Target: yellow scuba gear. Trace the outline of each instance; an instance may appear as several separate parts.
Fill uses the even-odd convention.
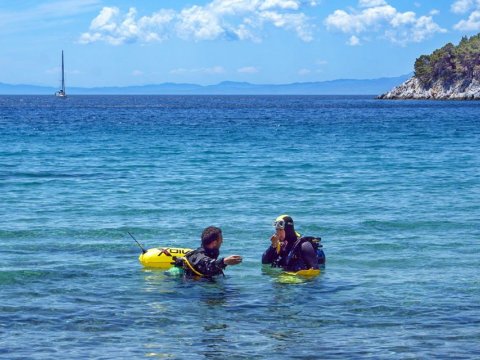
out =
[[[186,264],[189,269],[195,274],[201,277],[204,277],[205,275],[196,270],[190,263],[186,257],[183,257],[182,259],[184,263],[185,264]]]
[[[280,254],[281,249],[282,245],[283,244],[279,241],[277,244],[276,249],[277,254]],[[295,233],[297,237],[297,238],[301,238],[301,234],[296,231],[295,232]]]

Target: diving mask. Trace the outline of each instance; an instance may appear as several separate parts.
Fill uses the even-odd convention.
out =
[[[286,222],[285,220],[281,219],[279,220],[275,220],[273,223],[273,227],[274,225],[275,229],[285,229],[285,226],[288,225],[293,225],[293,222]]]

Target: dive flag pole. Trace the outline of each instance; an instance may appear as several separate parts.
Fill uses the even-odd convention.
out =
[[[144,254],[148,251],[143,248],[143,247],[135,238],[131,233],[127,231],[127,232],[138,245],[141,249],[142,250],[142,254]]]

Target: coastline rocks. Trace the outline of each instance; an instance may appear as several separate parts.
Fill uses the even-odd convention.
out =
[[[422,85],[418,78],[414,76],[402,84],[396,87],[390,91],[377,97],[379,99],[415,99],[422,100],[426,99],[439,100],[480,100],[480,82],[475,79],[469,82],[462,80],[447,84],[440,80],[433,83],[430,87],[426,88]]]

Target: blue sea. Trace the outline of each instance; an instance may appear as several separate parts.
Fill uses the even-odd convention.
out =
[[[480,102],[437,101],[381,101],[368,97],[288,96],[72,96],[64,100],[48,96],[0,96],[0,358],[11,359],[111,359],[150,358],[173,359],[474,359],[480,357]],[[202,229],[212,224],[223,228],[222,255],[242,254],[243,264],[226,268],[225,275],[212,281],[194,281],[143,268],[138,261],[139,248],[126,232],[130,232],[146,247],[198,247]],[[321,236],[327,259],[325,271],[314,279],[291,278],[260,264],[261,254],[269,246],[273,219],[284,213],[291,215],[300,234]]]

